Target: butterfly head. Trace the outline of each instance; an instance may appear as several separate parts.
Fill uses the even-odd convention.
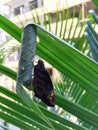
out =
[[[42,60],[38,60],[38,65],[43,68],[44,68],[44,62]]]

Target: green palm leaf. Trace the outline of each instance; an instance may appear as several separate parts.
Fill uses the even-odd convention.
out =
[[[37,42],[37,54],[53,65],[55,67],[64,74],[70,78],[67,78],[68,84],[65,84],[67,88],[65,92],[70,91],[68,97],[70,97],[66,100],[67,99],[61,99],[63,98],[58,95],[56,95],[56,100],[58,105],[63,107],[63,109],[68,111],[80,118],[83,121],[87,122],[91,124],[95,127],[98,127],[96,124],[97,124],[97,116],[96,114],[89,111],[85,111],[84,108],[85,107],[90,110],[94,112],[96,112],[98,107],[97,102],[98,97],[97,94],[98,90],[97,86],[98,86],[97,82],[98,78],[98,64],[87,57],[86,57],[77,50],[74,48],[70,46],[65,42],[60,39],[54,35],[48,32],[39,26],[37,24],[37,34],[39,38]],[[0,22],[1,20],[0,26],[17,40],[20,41],[21,33],[22,31],[13,24],[8,21],[4,17],[0,16]],[[81,34],[82,34],[84,30],[83,29],[84,24],[83,23],[78,36],[78,40],[76,41],[75,42],[74,46],[80,50],[85,51],[87,47],[87,42],[85,42],[85,39],[83,35],[81,38]],[[66,29],[68,24],[69,11],[67,9],[66,22],[64,20],[64,12],[63,10],[62,17],[61,27],[62,29],[64,27],[64,31],[63,30],[63,29],[59,31],[59,30],[58,26],[57,29],[56,33],[59,36],[64,38],[67,33]],[[0,65],[0,72],[4,73],[9,76],[16,78],[15,75],[17,74],[13,73],[9,73],[12,72],[6,68],[6,72],[2,65]],[[78,23],[79,25],[79,20],[78,20],[73,34],[72,39],[75,38],[75,33],[77,29]],[[71,128],[82,129],[86,129],[84,128],[79,128],[75,126]],[[84,112],[77,116],[77,112],[81,112],[80,111]],[[37,19],[36,23],[38,23],[39,19],[38,20],[38,15],[36,12],[37,17],[36,20]],[[62,103],[66,105],[62,106],[62,104],[60,104],[60,100],[62,100]],[[72,27],[74,19],[74,17],[71,23],[71,27]],[[79,105],[83,106],[82,108],[74,103],[80,104]],[[85,117],[89,115],[90,120]],[[49,21],[49,27],[51,30],[51,26]],[[19,35],[14,35],[13,31]],[[69,38],[71,37],[71,33],[69,33]],[[63,95],[62,90],[59,85],[59,87]],[[81,18],[81,14],[80,12],[79,18]],[[69,102],[70,98],[72,99],[71,102]],[[69,122],[65,123],[68,124],[72,124]],[[33,20],[36,18],[32,15],[33,16]],[[13,28],[12,29],[9,27],[13,26]],[[71,110],[73,104],[74,108],[72,109]],[[44,20],[46,20],[46,17],[44,17]],[[95,109],[92,107],[95,106]],[[63,85],[63,89],[64,91],[64,87]],[[94,116],[94,120],[92,117]],[[66,25],[65,28],[64,24]],[[57,23],[58,25],[58,20]],[[48,27],[47,25],[46,28]],[[92,115],[93,114],[94,114],[96,115]]]
[[[38,54],[54,66],[60,71],[67,75],[69,77],[76,82],[77,82],[84,88],[94,96],[97,97],[97,93],[96,90],[98,89],[97,87],[98,85],[96,81],[98,80],[98,75],[97,77],[98,71],[98,67],[97,63],[93,61],[84,55],[74,48],[70,46],[65,42],[54,35],[50,33],[41,27],[37,25],[36,24],[37,30],[37,34],[39,38],[39,41],[37,41],[37,54]],[[96,127],[97,127],[97,122],[96,124],[98,118],[96,114],[77,105],[73,103],[58,95],[56,95],[56,101],[57,105],[77,116],[83,120],[91,124]],[[9,74],[10,70],[6,69],[7,72],[5,72],[5,68],[4,70],[4,74],[5,73],[8,75],[12,76],[13,75]],[[8,27],[8,29],[3,27],[3,25],[2,24],[2,28],[6,30],[7,32],[9,29],[9,26],[7,25],[8,21],[6,24],[6,27]],[[0,65],[0,70],[3,74],[3,70],[1,69],[4,66]],[[83,112],[79,114],[78,115],[76,111],[81,112],[79,111]],[[1,16],[1,20],[5,19],[5,18]],[[74,106],[72,110],[72,105]],[[62,104],[65,104],[63,107]],[[86,117],[89,116],[89,119]],[[61,103],[59,102],[62,101]],[[7,22],[7,19],[6,20]],[[47,44],[48,43],[50,44]],[[75,64],[72,64],[73,63]],[[8,71],[8,74],[7,73]],[[86,114],[83,114],[84,113]],[[92,117],[94,118],[91,118]]]
[[[17,118],[22,118],[20,119],[24,122],[22,123],[27,122],[30,124],[40,126],[38,127],[44,130],[45,129],[47,130],[48,128],[48,127],[46,123],[40,119],[34,111],[30,110],[31,109],[27,107],[26,103],[25,103],[14,93],[8,90],[1,86],[0,87],[0,91],[3,95],[7,97],[7,96],[11,99],[9,99],[2,97],[4,96],[0,97],[0,101],[2,104],[1,106],[0,104],[0,109],[3,111],[5,111],[11,114]],[[42,111],[48,118],[53,124],[54,128],[63,130],[64,129],[69,129],[65,127],[67,126],[71,126],[70,127],[82,130],[84,130],[86,129],[73,123],[64,119],[57,115],[47,110],[41,106],[39,106]],[[17,126],[24,129],[25,125],[24,123],[24,127],[23,127],[17,123],[19,122],[17,120],[16,124],[10,120],[13,120],[13,118],[9,120],[7,119],[11,118],[9,115],[6,120],[6,117],[6,116],[1,115],[3,119],[4,119],[11,123],[12,123]],[[60,122],[59,127],[57,122],[56,124],[55,121]],[[2,106],[4,103],[5,107]],[[26,129],[28,127],[27,125]],[[8,107],[10,108],[5,108]],[[13,101],[14,99],[14,103]],[[11,109],[12,107],[12,111]],[[47,128],[45,128],[46,126]],[[23,118],[25,119],[22,119]],[[35,124],[32,124],[33,123]]]

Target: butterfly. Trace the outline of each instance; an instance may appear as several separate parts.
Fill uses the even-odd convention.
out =
[[[34,89],[35,97],[37,97],[43,101],[47,106],[54,107],[55,105],[55,101],[54,90],[52,82],[50,76],[48,72],[45,68],[44,63],[42,60],[38,60],[37,66],[36,64],[34,67],[34,75],[32,84],[33,84]]]

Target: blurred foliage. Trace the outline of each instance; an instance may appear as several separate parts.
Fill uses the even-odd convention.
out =
[[[69,128],[80,130],[86,129],[97,130],[96,126],[97,124],[96,122],[98,118],[98,98],[94,98],[94,92],[92,95],[91,93],[96,90],[98,90],[96,85],[95,85],[97,77],[93,77],[98,74],[97,68],[97,64],[93,61],[92,60],[86,57],[86,58],[82,59],[83,58],[81,52],[90,57],[90,49],[88,45],[88,42],[83,34],[84,34],[85,29],[84,28],[85,22],[81,21],[82,15],[81,10],[77,18],[76,15],[75,17],[76,11],[75,7],[72,14],[70,14],[69,8],[68,10],[64,10],[60,13],[58,13],[58,9],[55,15],[55,19],[56,23],[52,26],[51,22],[52,20],[50,16],[52,15],[45,10],[43,10],[44,25],[43,26],[48,30],[52,32],[51,37],[49,33],[44,34],[43,31],[43,27],[42,29],[38,31],[38,35],[41,40],[36,42],[40,43],[37,47],[37,54],[43,58],[57,68],[60,72],[64,73],[65,74],[61,74],[59,81],[54,81],[55,90],[57,107],[55,109],[51,109],[52,112],[53,110],[56,114],[58,113],[58,118],[55,118],[57,116],[50,113],[45,109],[45,111],[43,107],[41,110],[43,110],[47,116],[50,122],[52,122],[53,126],[57,128],[58,124],[54,121],[57,119],[57,122],[59,122],[59,126],[57,129],[61,130],[62,129],[71,129]],[[16,39],[20,42],[21,33],[21,29],[16,27],[12,23],[4,21],[3,25],[7,25],[2,28],[5,30]],[[20,110],[18,114],[22,116],[25,114],[25,120],[21,120],[24,125],[25,126],[21,126],[18,121],[17,122],[13,122],[13,124],[17,125],[21,128],[26,126],[25,122],[28,121],[27,119],[33,120],[31,124],[33,124],[35,120],[30,118],[30,112],[28,115],[29,109],[27,113],[22,113],[21,112]],[[3,53],[5,58],[6,57],[17,49],[19,49],[18,45],[16,49],[7,48],[6,48],[2,46],[0,49],[1,49],[1,57]],[[6,68],[6,70],[4,67],[0,66],[1,70],[0,69],[1,72],[6,74],[15,79],[15,73],[12,72]],[[62,46],[60,49],[59,44],[61,47],[62,43],[62,39],[60,42],[58,39],[58,37],[54,38],[56,34],[58,36],[61,38],[66,41],[66,45],[65,50],[62,50]],[[32,16],[32,21],[41,25],[40,16],[39,18],[38,14],[36,10],[36,17]],[[42,126],[40,125],[45,125],[41,119],[39,126],[42,130],[47,129],[49,129],[44,127],[46,126]],[[77,53],[77,55],[75,55],[76,53],[73,53],[72,49],[68,54],[68,50],[67,50],[69,46],[75,49]],[[8,113],[7,117],[4,112],[5,118],[5,120],[9,121],[8,119],[10,119],[10,115]],[[22,29],[24,27],[24,23],[23,24],[21,20],[18,24],[19,25],[20,25]],[[94,21],[91,16],[91,15],[86,16],[89,17],[91,22],[95,22]],[[79,79],[81,80],[77,80],[79,77],[81,73],[79,72],[83,71],[82,74],[82,78]],[[71,123],[74,121],[70,118],[74,115],[75,119],[75,123]],[[71,65],[70,72],[67,72],[67,64],[69,68]],[[17,106],[17,108],[15,111],[17,114],[17,110],[20,108],[22,109],[21,106]],[[58,56],[63,53],[64,54],[65,58]],[[8,111],[12,114],[13,111],[9,111],[10,110],[8,109],[3,112]],[[40,117],[36,116],[36,123]],[[27,124],[27,129],[29,129],[29,125],[32,127],[30,124]],[[78,76],[76,77],[72,74],[75,74],[78,73]],[[17,95],[13,95],[11,98],[13,99]],[[13,106],[13,105],[8,107],[12,110]],[[86,59],[90,63],[92,64],[88,64],[85,59]],[[74,59],[78,59],[76,61],[72,63]],[[88,85],[91,81],[92,85],[90,86]],[[93,75],[89,75],[87,72],[86,74],[87,71]],[[12,28],[12,31],[9,27],[14,27],[14,29]],[[7,90],[4,90],[5,96]],[[8,92],[9,96],[11,96],[10,92]],[[13,118],[10,121],[12,124]],[[25,105],[23,109],[25,112]],[[1,106],[2,110],[5,108]],[[16,115],[18,119],[19,117],[16,113]],[[75,68],[76,63],[78,66]],[[17,99],[21,100],[17,98],[16,97],[16,101],[17,103]],[[62,116],[65,118],[63,121]],[[88,116],[92,117],[93,118],[88,118]],[[48,44],[46,43],[54,43],[52,44]],[[57,55],[56,49],[57,49],[58,53]],[[85,82],[86,78],[88,82]],[[7,99],[3,99],[6,101],[7,103]],[[25,13],[23,15],[26,17]],[[54,25],[54,30],[52,29],[53,27]],[[84,88],[82,85],[86,86]],[[21,102],[23,106],[24,103]],[[6,108],[7,106],[9,104],[6,104]],[[91,91],[91,86],[92,86],[92,90]],[[27,18],[26,20],[25,22],[27,22]],[[13,44],[12,48],[13,48],[14,44]],[[82,79],[84,76],[84,80]],[[82,84],[81,86],[81,82],[82,80]],[[71,120],[72,122],[68,121]],[[9,44],[9,42],[6,43]],[[72,70],[73,68],[74,72]],[[2,88],[1,91],[3,91]],[[22,119],[24,118],[24,117],[21,118]],[[79,51],[79,56],[78,54]],[[54,55],[51,54],[56,54]],[[91,115],[94,114],[93,116]],[[94,118],[95,120],[92,119]]]

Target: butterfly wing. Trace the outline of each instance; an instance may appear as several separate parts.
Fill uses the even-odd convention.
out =
[[[34,68],[34,73],[33,84],[34,88],[35,96],[41,99],[45,104],[49,106],[54,107],[55,103],[54,95],[54,91],[51,79],[48,72],[47,71],[44,66],[44,65],[43,61],[39,60],[38,63]]]

